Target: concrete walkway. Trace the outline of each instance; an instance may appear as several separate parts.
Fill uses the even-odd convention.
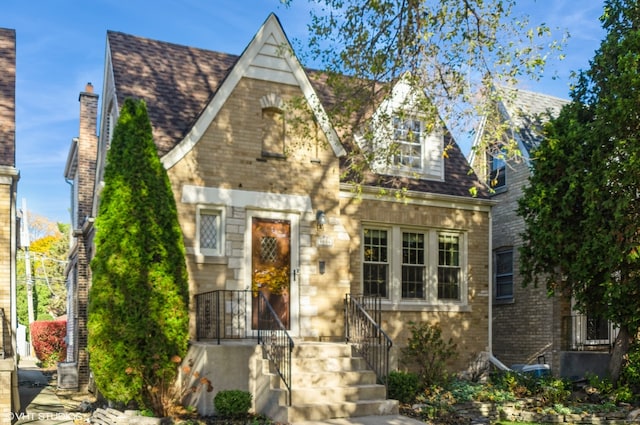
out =
[[[15,425],[76,425],[85,423],[91,414],[80,412],[79,408],[82,402],[70,397],[59,397],[56,393],[56,382],[50,382],[48,378],[32,359],[21,359],[18,370],[19,389],[21,404],[21,411],[12,414],[17,421]],[[324,421],[315,421],[297,422],[290,425],[424,425],[425,423],[400,415],[392,415],[390,416],[373,416],[342,419],[335,419]]]
[[[60,398],[56,393],[56,382],[50,383],[49,379],[37,365],[34,359],[27,358],[20,360],[18,367],[19,392],[21,408],[19,412],[12,412],[13,419],[17,420],[16,424],[43,425],[72,425],[84,422],[89,417],[89,413],[79,413],[78,408],[81,403],[71,398]]]

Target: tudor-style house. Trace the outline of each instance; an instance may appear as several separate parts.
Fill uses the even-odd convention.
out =
[[[605,320],[579,314],[573,311],[570,297],[558,295],[549,298],[545,285],[523,287],[519,266],[519,249],[522,245],[521,235],[524,230],[524,221],[516,212],[523,189],[528,183],[532,153],[542,140],[542,125],[551,117],[557,116],[567,100],[526,90],[503,87],[498,107],[501,118],[509,129],[507,134],[499,136],[514,139],[523,159],[516,161],[506,161],[500,154],[489,154],[479,148],[481,138],[491,138],[488,128],[481,128],[476,137],[470,161],[478,174],[491,189],[491,198],[497,202],[492,210],[492,263],[493,293],[492,306],[493,354],[505,364],[517,368],[522,365],[537,363],[547,363],[554,373],[569,378],[583,377],[586,372],[605,375],[610,345],[615,339],[615,328]]]
[[[90,86],[80,96],[80,136],[73,141],[64,175],[74,182],[74,245],[69,266],[69,362],[77,362],[79,386],[88,386],[86,311],[95,218],[110,138],[125,98],[141,98],[146,102],[159,155],[172,183],[187,252],[191,300],[189,361],[214,382],[215,391],[241,388],[254,394],[254,409],[282,421],[394,413],[398,403],[386,399],[385,390],[376,375],[400,366],[400,352],[410,335],[408,325],[410,321],[439,324],[446,339],[452,337],[460,354],[447,365],[452,372],[464,370],[475,357],[489,349],[489,217],[492,203],[459,149],[443,127],[432,133],[420,115],[404,113],[388,123],[390,141],[399,144],[398,153],[386,168],[380,168],[358,190],[342,176],[353,135],[338,135],[329,120],[330,90],[317,75],[304,69],[291,50],[278,18],[270,15],[240,56],[205,50],[109,31],[99,121],[97,117],[98,98]],[[410,104],[399,97],[421,95],[401,81],[381,108],[406,107]],[[381,196],[385,175],[401,178],[405,189],[403,197]],[[211,395],[191,400],[201,413],[212,411]],[[292,99],[302,99],[309,108],[291,109]],[[478,196],[470,195],[472,186],[478,189]],[[275,369],[279,379],[268,378]],[[359,354],[352,360],[352,345]],[[442,151],[450,145],[446,159]]]
[[[15,136],[16,52],[16,32],[12,29],[0,28],[0,282],[0,353],[0,425],[10,425],[12,420],[11,412],[17,412],[20,408],[17,370],[18,362],[15,338],[15,331],[17,327],[16,298],[16,265],[15,261],[17,248],[16,197],[19,174],[16,168],[15,155]]]

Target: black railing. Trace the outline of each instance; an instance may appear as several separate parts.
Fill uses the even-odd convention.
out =
[[[265,353],[286,387],[288,392],[288,405],[291,405],[291,387],[292,383],[291,362],[291,355],[294,347],[294,343],[282,322],[271,305],[268,301],[264,293],[260,292],[258,306],[258,326],[259,342],[263,347]]]
[[[618,331],[617,327],[612,323],[604,319],[588,315],[574,314],[572,315],[563,317],[562,326],[562,332],[563,350],[596,351],[610,350],[614,344]]]
[[[251,310],[252,295],[251,291],[218,290],[195,295],[196,317],[196,337],[197,341],[208,340],[215,340],[218,344],[225,339],[258,339],[257,330],[251,328],[248,315]]]
[[[389,370],[389,357],[392,341],[380,327],[381,311],[381,298],[347,294],[345,298],[345,337],[347,342],[353,345],[356,352],[364,358],[370,368],[376,373],[379,383],[387,385]]]

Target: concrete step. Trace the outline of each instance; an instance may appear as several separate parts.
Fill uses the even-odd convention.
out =
[[[367,416],[378,416],[399,414],[398,401],[392,400],[364,400],[355,402],[327,403],[295,404],[289,407],[287,412],[288,422],[316,421],[339,418],[343,418]]]
[[[292,354],[292,358],[325,358],[352,357],[352,348],[349,344],[335,343],[325,343],[303,342],[302,343],[295,345]]]
[[[304,342],[295,346],[292,355],[292,382],[291,399],[292,405],[288,406],[288,393],[279,377],[268,365],[268,360],[264,364],[264,370],[270,370],[271,399],[275,402],[272,406],[273,417],[283,422],[321,421],[337,418],[390,415],[399,413],[398,401],[386,399],[386,388],[378,383],[375,373],[367,368],[366,362],[361,358],[353,355],[351,345],[335,343],[310,343]]]
[[[317,403],[320,399],[324,403],[331,403],[347,401],[354,402],[364,400],[377,400],[386,398],[386,390],[383,385],[373,384],[364,384],[366,385],[336,387],[293,388],[292,392],[292,402],[297,405],[300,404],[310,404]],[[286,399],[283,400],[286,404]]]
[[[374,384],[378,381],[374,372],[369,370],[360,370],[358,371],[345,371],[313,372],[309,373],[305,372],[299,372],[292,375],[292,388],[298,388],[329,387],[334,387],[360,385]]]
[[[367,365],[363,358],[355,357],[328,357],[318,358],[304,357],[302,358],[292,358],[292,373],[305,372],[317,372],[340,371],[348,370],[350,371],[367,370]]]

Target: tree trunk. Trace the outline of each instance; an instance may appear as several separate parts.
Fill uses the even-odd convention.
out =
[[[631,335],[627,326],[622,325],[616,338],[611,354],[609,365],[609,376],[613,384],[617,385],[621,372],[633,338]]]

